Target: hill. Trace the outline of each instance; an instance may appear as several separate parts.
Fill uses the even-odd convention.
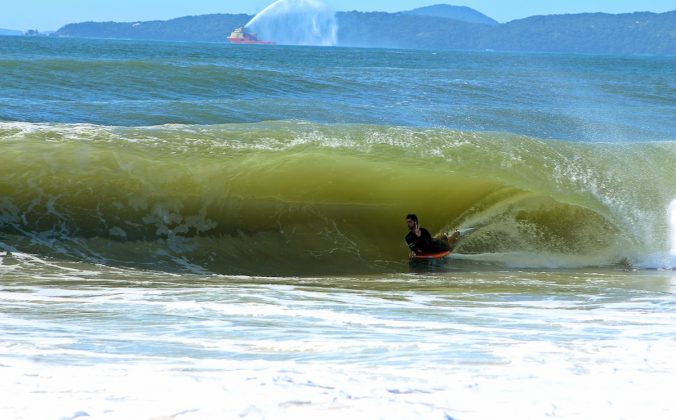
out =
[[[343,46],[428,49],[447,50],[483,50],[581,53],[608,54],[639,54],[676,55],[676,11],[658,14],[646,12],[615,15],[598,13],[587,14],[536,16],[501,24],[474,23],[446,17],[421,15],[409,12],[393,13],[375,12],[367,13],[354,11],[335,13],[338,24],[338,45]],[[56,36],[188,41],[226,42],[226,38],[234,28],[244,25],[252,16],[241,14],[215,14],[183,17],[166,21],[132,22],[125,23],[107,22],[100,23],[92,22],[68,24],[56,32]],[[433,11],[451,10],[434,6]]]
[[[0,28],[0,36],[18,36],[23,34],[23,31],[4,29]]]
[[[471,23],[439,17],[418,16],[405,13],[394,14],[379,12],[346,12],[337,14],[339,28],[338,37],[338,45],[349,46],[379,48],[406,48],[451,50],[460,49],[475,49],[475,39],[488,36],[491,30],[491,26]]]
[[[646,12],[613,15],[600,13],[565,15],[536,16],[510,22],[501,26],[497,37],[491,38],[490,46],[497,50],[506,50],[561,52],[629,54],[653,54],[676,55],[676,11],[658,14]]]
[[[182,17],[165,21],[125,22],[127,23],[107,22],[89,22],[68,24],[57,31],[55,35],[66,37],[79,37],[133,39],[156,40],[185,41],[225,42],[225,40],[234,28],[242,26],[253,17],[245,14],[211,14],[207,15]]]
[[[439,17],[457,20],[465,22],[492,25],[496,25],[499,23],[491,18],[471,8],[463,6],[456,6],[444,4],[439,4],[411,10],[403,13],[421,16]]]
[[[340,46],[381,47],[457,50],[480,50],[620,54],[649,54],[676,55],[676,11],[658,14],[646,12],[615,15],[598,13],[592,14],[537,16],[496,25],[477,24],[444,18],[400,14],[350,12],[337,14],[340,30],[338,35]]]

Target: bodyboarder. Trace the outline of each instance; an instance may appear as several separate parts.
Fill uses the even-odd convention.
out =
[[[437,238],[433,238],[427,229],[420,227],[417,215],[409,213],[406,217],[406,221],[409,232],[406,236],[405,240],[410,250],[410,256],[422,255],[447,251],[451,251],[460,236],[460,232],[456,229],[450,236],[444,235]]]

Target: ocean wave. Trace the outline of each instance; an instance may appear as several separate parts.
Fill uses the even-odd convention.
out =
[[[676,196],[676,141],[607,144],[553,141],[506,134],[381,126],[316,124],[300,121],[200,126],[108,127],[95,125],[0,123],[0,246],[6,250],[113,265],[234,274],[284,275],[398,271],[406,264],[404,215],[414,211],[434,234],[469,226],[478,228],[461,243],[454,258],[513,267],[568,267],[624,264],[660,268],[673,266],[669,204]]]

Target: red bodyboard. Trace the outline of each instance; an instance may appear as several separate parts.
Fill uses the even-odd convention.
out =
[[[441,259],[449,255],[451,251],[447,250],[448,251],[436,252],[438,253],[421,254],[413,256],[410,257],[411,260],[436,260]]]

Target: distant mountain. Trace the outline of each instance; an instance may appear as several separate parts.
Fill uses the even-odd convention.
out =
[[[23,31],[4,29],[0,28],[0,36],[4,35],[5,36],[18,36],[23,34]]]
[[[641,54],[676,55],[676,11],[658,14],[645,12],[615,15],[598,13],[592,14],[537,16],[501,24],[472,23],[446,17],[420,15],[408,12],[394,13],[375,12],[367,13],[353,11],[335,13],[338,24],[338,45],[344,46],[454,50],[487,50],[611,54]],[[243,25],[253,17],[248,15],[216,14],[184,17],[166,21],[134,22],[123,23],[109,22],[98,23],[92,22],[69,24],[58,30],[55,36],[188,41],[224,42],[233,29]]]
[[[94,22],[74,23],[66,25],[56,32],[56,36],[131,39],[160,40],[186,41],[225,42],[232,30],[247,23],[253,16],[242,14],[211,14],[207,15],[182,17],[166,21],[153,21],[118,23],[114,22]]]
[[[645,12],[615,15],[598,13],[588,14],[537,16],[497,25],[476,24],[444,18],[400,14],[350,12],[337,14],[340,29],[338,35],[339,44],[345,46],[457,50],[483,50],[615,54],[643,54],[676,55],[676,11],[658,14]]]
[[[403,13],[421,16],[441,17],[465,22],[492,25],[496,25],[499,23],[491,18],[471,8],[463,6],[456,6],[445,4],[440,4],[418,8]]]
[[[565,15],[536,16],[510,22],[501,26],[497,36],[490,40],[491,48],[498,50],[510,49],[524,51],[568,52],[591,53],[603,52],[617,54],[653,54],[676,55],[676,11],[658,14],[646,12],[639,12],[615,15],[600,13]]]
[[[471,23],[439,17],[418,16],[405,13],[363,12],[344,12],[337,13],[338,27],[338,44],[344,46],[383,48],[442,49],[476,49],[475,39],[488,37],[493,26]]]

